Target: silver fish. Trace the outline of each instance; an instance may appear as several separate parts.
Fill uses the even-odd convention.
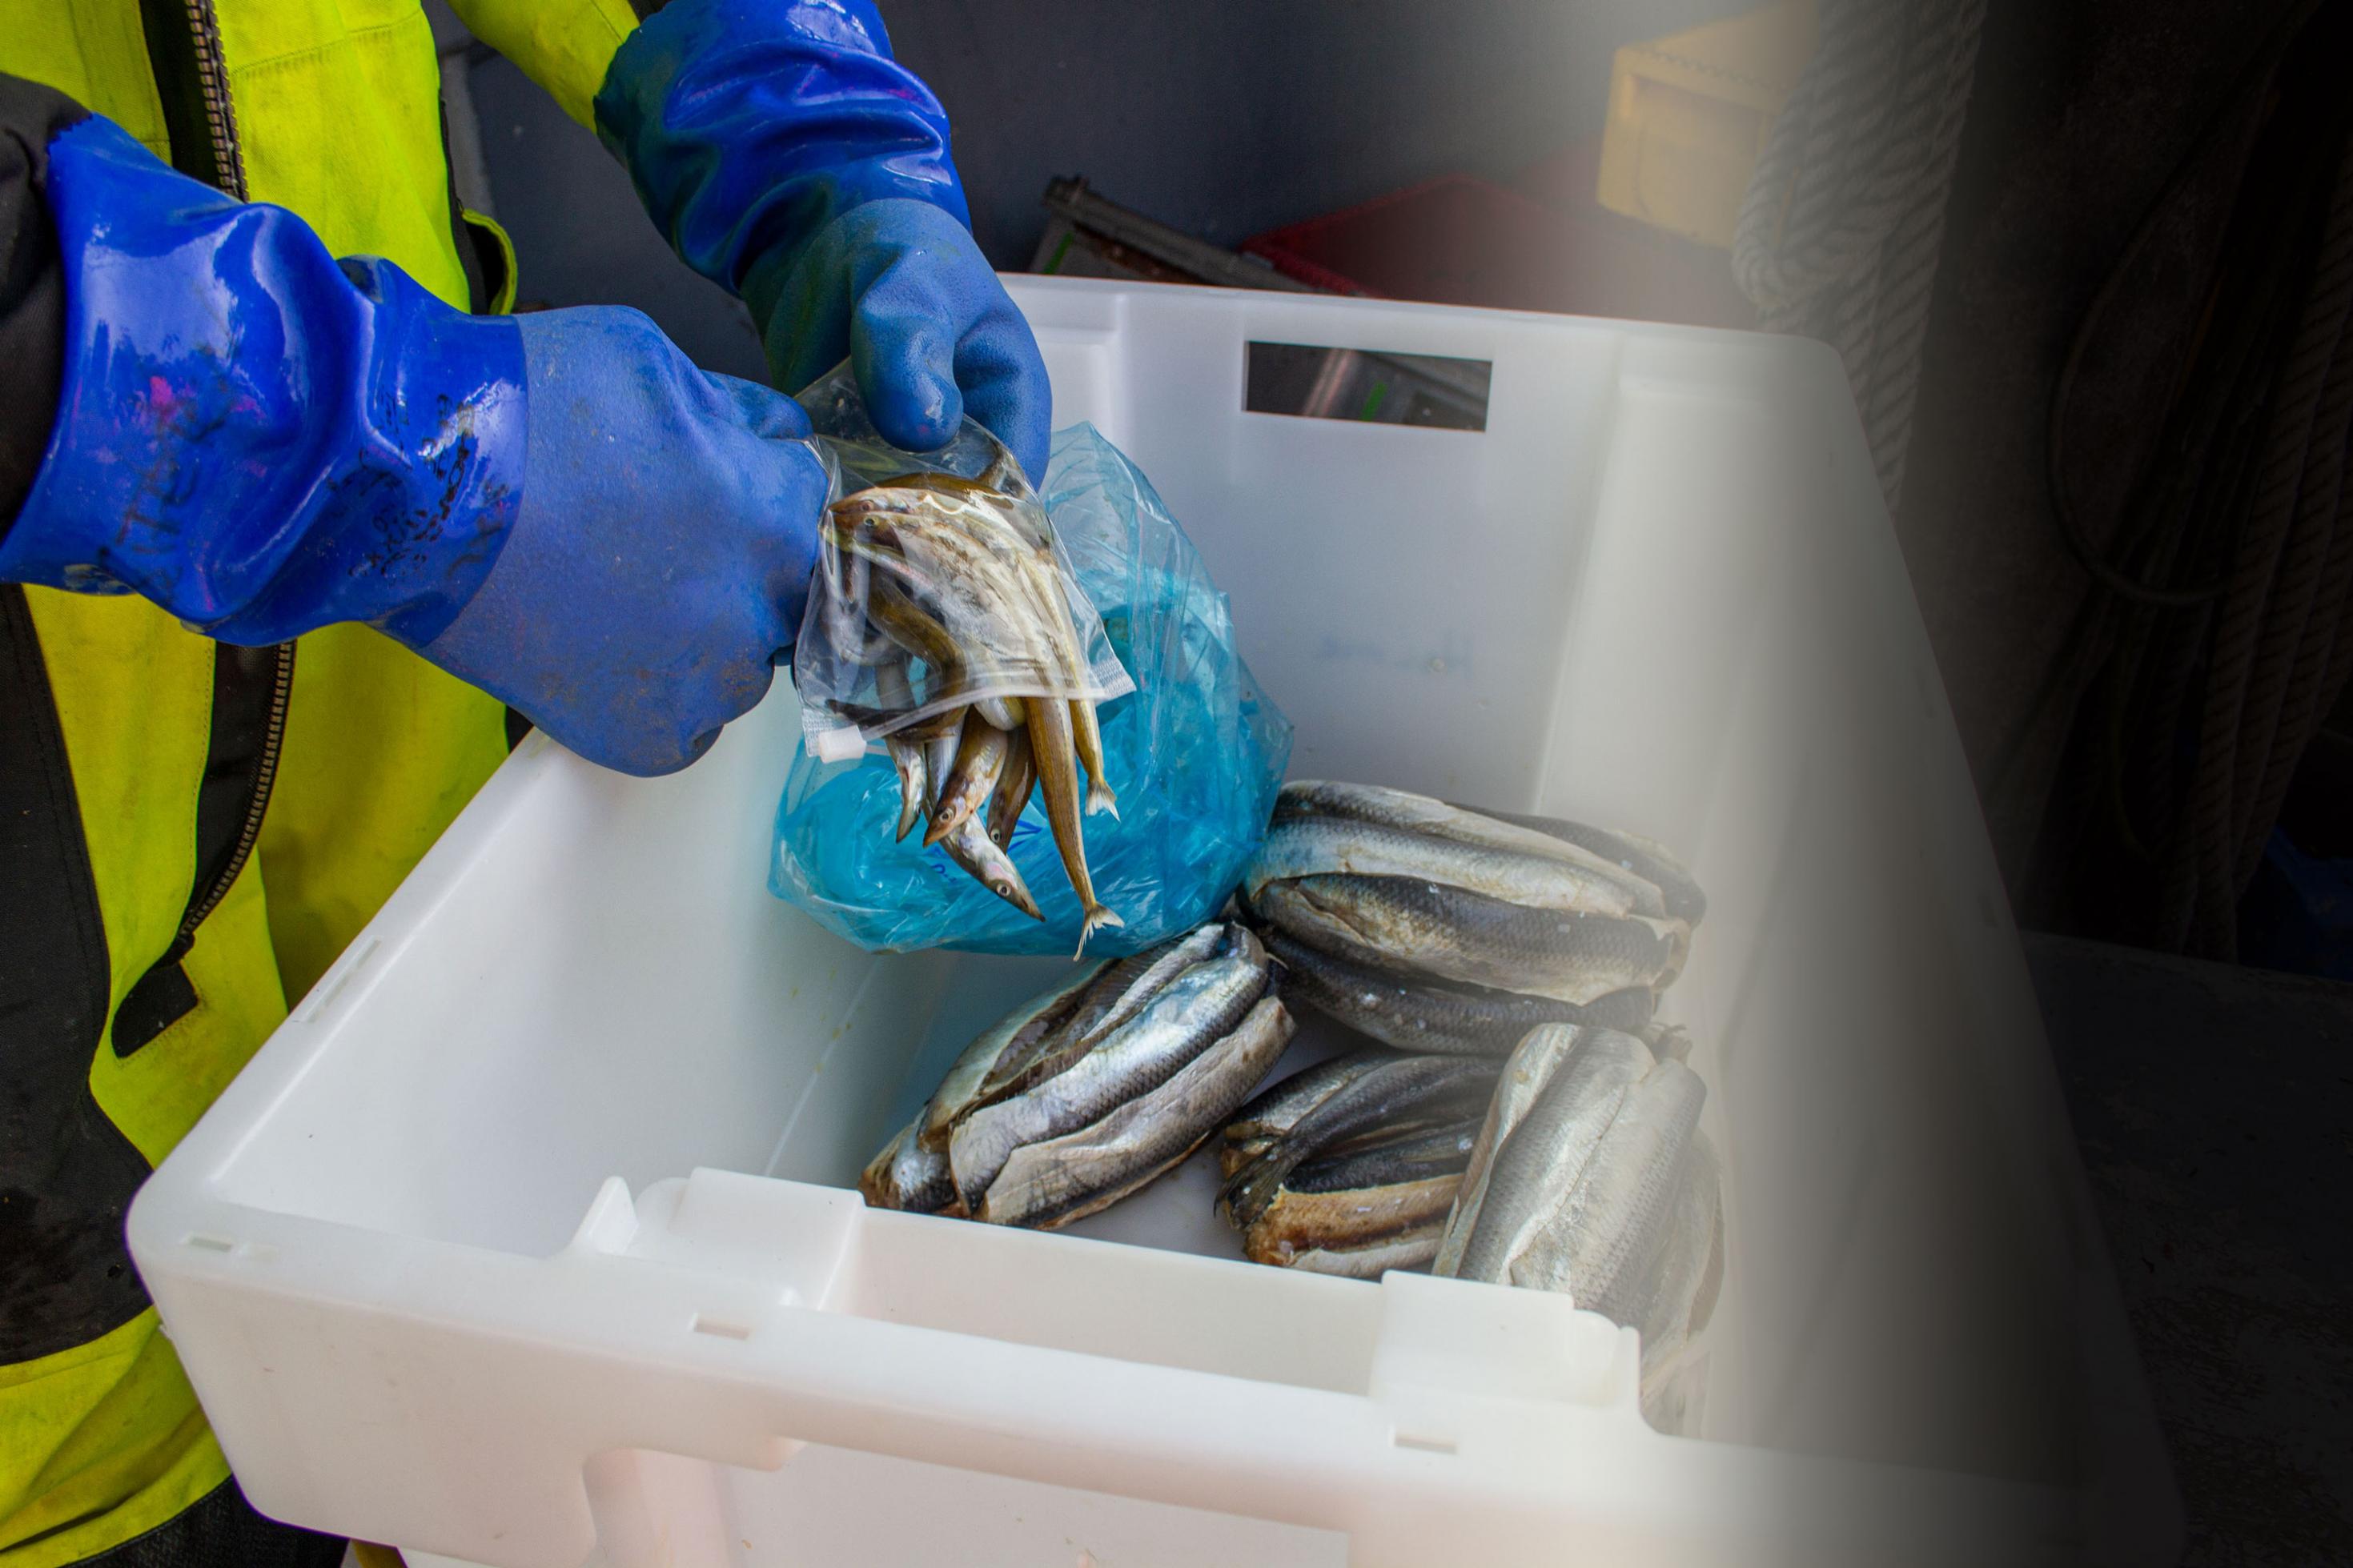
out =
[[[1138,1189],[1186,1159],[1247,1096],[1282,1053],[1293,1034],[1293,1021],[1278,997],[1264,994],[1229,1034],[1211,1043],[1166,1080],[1135,1099],[1123,1102],[1092,1125],[1014,1150],[973,1213],[980,1220],[1050,1228],[1093,1213]]]
[[[923,840],[927,847],[941,844],[986,804],[995,788],[1010,750],[1010,734],[985,719],[981,723],[966,722],[963,727],[955,758],[941,784],[931,811],[931,824]]]
[[[1081,969],[1049,990],[1022,1003],[970,1043],[951,1066],[918,1118],[918,1135],[927,1145],[944,1152],[948,1129],[974,1102],[1001,1059],[1052,1030],[1078,1005],[1082,994],[1106,967],[1105,961]]]
[[[1368,1049],[1332,1058],[1282,1079],[1244,1104],[1222,1131],[1221,1176],[1228,1178],[1289,1131],[1309,1111],[1377,1066],[1398,1059],[1390,1051]]]
[[[1358,1246],[1321,1245],[1296,1251],[1282,1261],[1295,1270],[1375,1281],[1387,1272],[1426,1269],[1435,1257],[1441,1235],[1441,1225],[1434,1222],[1413,1228],[1390,1233]]]
[[[900,807],[895,837],[903,842],[926,808],[930,793],[925,754],[923,745],[896,733],[886,737],[885,745],[896,770],[900,794]]]
[[[1067,703],[1043,700],[1028,705],[1031,744],[1039,791],[1044,795],[1049,822],[1071,886],[1080,897],[1083,913],[1078,948],[1082,953],[1087,939],[1098,929],[1124,925],[1121,918],[1101,903],[1095,893],[1086,860],[1074,745]]]
[[[1527,1030],[1506,1060],[1494,1095],[1466,1163],[1464,1182],[1433,1265],[1434,1272],[1451,1277],[1459,1271],[1461,1257],[1479,1218],[1496,1151],[1523,1121],[1564,1060],[1588,1037],[1584,1029],[1549,1024]]]
[[[1214,921],[1141,952],[1096,966],[1096,976],[1060,1023],[1019,1052],[1007,1052],[971,1101],[975,1109],[1023,1092],[1039,1081],[1061,1073],[1112,1030],[1124,1024],[1179,974],[1221,952],[1254,962],[1253,951],[1239,942],[1240,930]]]
[[[969,709],[959,708],[944,716],[943,721],[923,741],[928,794],[924,804],[927,812],[938,798],[961,746],[963,730],[968,721]]]
[[[1084,807],[1088,816],[1105,811],[1116,820],[1119,816],[1116,798],[1106,779],[1103,736],[1094,701],[1082,697],[1070,700],[1075,753],[1090,782]]]
[[[1254,1261],[1293,1267],[1303,1255],[1363,1253],[1408,1232],[1428,1232],[1433,1256],[1443,1220],[1455,1199],[1478,1122],[1459,1119],[1425,1131],[1388,1133],[1345,1153],[1308,1160],[1291,1173],[1244,1235],[1245,1255]],[[1391,1260],[1384,1267],[1411,1267]]]
[[[1653,1065],[1651,1054],[1639,1039],[1608,1031],[1580,1031],[1568,1050],[1560,1052],[1556,1037],[1532,1049],[1535,1063],[1549,1056],[1556,1063],[1510,1131],[1487,1141],[1492,1152],[1483,1170],[1474,1162],[1466,1184],[1479,1191],[1474,1220],[1459,1248],[1459,1263],[1450,1271],[1458,1277],[1497,1283],[1514,1279],[1513,1267],[1588,1167],[1628,1097]],[[1453,1226],[1461,1229],[1464,1216],[1458,1213]]]
[[[1043,920],[1042,914],[1015,864],[989,836],[986,825],[977,815],[967,816],[940,844],[951,859],[972,877],[1033,920]]]
[[[1654,841],[1629,832],[1603,828],[1570,820],[1488,810],[1481,815],[1573,844],[1660,889],[1666,914],[1696,929],[1706,910],[1706,897],[1690,872],[1670,850]]]
[[[1266,1211],[1291,1174],[1302,1163],[1355,1135],[1377,1128],[1393,1128],[1408,1121],[1451,1119],[1486,1102],[1499,1071],[1496,1062],[1476,1058],[1432,1056],[1396,1058],[1351,1079],[1297,1118],[1286,1132],[1225,1182],[1217,1201],[1219,1214],[1237,1229],[1247,1230]]]
[[[1214,958],[1177,975],[1121,1026],[1109,1032],[1066,1069],[1018,1096],[976,1108],[957,1123],[950,1137],[949,1156],[957,1191],[975,1208],[1016,1148],[1085,1127],[1159,1084],[1234,1027],[1268,988],[1271,971],[1261,953]]]
[[[1683,1159],[1705,1097],[1700,1079],[1679,1062],[1657,1062],[1640,1086],[1631,1091],[1567,1198],[1510,1263],[1513,1283],[1567,1291],[1578,1305],[1622,1323],[1635,1321],[1645,1275],[1663,1238],[1683,1176]]]
[[[1278,819],[1243,872],[1244,896],[1255,899],[1268,882],[1327,873],[1408,879],[1464,889],[1521,907],[1624,917],[1658,910],[1654,889],[1617,870],[1553,855],[1465,842],[1375,823],[1314,815]]]
[[[1642,1339],[1640,1397],[1644,1415],[1656,1429],[1672,1433],[1685,1430],[1691,1384],[1682,1373],[1704,1337],[1719,1295],[1725,1270],[1725,1231],[1719,1164],[1705,1134],[1694,1131],[1685,1153],[1683,1176],[1668,1234],[1653,1264],[1638,1321]]]
[[[902,842],[923,810],[930,795],[923,752],[918,740],[903,728],[885,737],[885,747],[894,764],[900,790],[900,809],[896,829],[896,837]],[[876,698],[882,710],[902,713],[914,705],[905,657],[888,657],[875,668]]]
[[[1509,1052],[1532,1027],[1544,1023],[1586,1023],[1636,1032],[1648,1026],[1656,998],[1646,986],[1609,994],[1585,1005],[1476,986],[1412,977],[1323,952],[1292,937],[1271,922],[1260,932],[1269,950],[1284,967],[1286,996],[1311,1005],[1345,1026],[1382,1043],[1409,1052],[1499,1056]]]
[[[912,825],[902,803],[928,789],[934,806],[926,845],[947,845],[953,859],[1030,913],[1036,909],[1004,854],[1030,790],[1043,792],[1050,827],[1083,910],[1079,952],[1096,930],[1123,923],[1096,896],[1086,860],[1081,818],[1089,812],[1117,809],[1105,773],[1102,736],[1093,703],[1083,695],[1092,681],[1050,527],[1037,498],[1001,456],[978,479],[927,471],[906,474],[849,496],[828,509],[828,559],[852,562],[865,575],[867,614],[885,634],[933,669],[934,692],[963,693],[976,721],[1000,732],[1027,729],[1027,765],[972,768],[951,776],[937,755],[926,756],[920,782],[913,759],[895,747],[902,779],[902,835]],[[968,838],[952,842],[982,805],[994,856]]]
[[[866,1168],[860,1180],[860,1191],[871,1206],[932,1214],[948,1204],[955,1196],[946,1158],[919,1142],[920,1116],[892,1139]]]
[[[1676,976],[1688,952],[1689,931],[1680,921],[1530,909],[1458,888],[1397,878],[1319,875],[1268,883],[1250,901],[1252,911],[1306,944],[1368,967],[1384,967],[1581,1005],[1631,987],[1662,988]]]
[[[1555,858],[1625,885],[1633,902],[1630,912],[1655,917],[1667,914],[1660,889],[1636,874],[1573,842],[1483,813],[1455,806],[1430,797],[1378,786],[1321,781],[1294,781],[1282,786],[1274,815],[1278,823],[1301,817],[1323,816],[1366,823],[1468,846]]]
[[[1036,773],[1026,726],[1012,731],[1008,756],[986,809],[989,836],[1000,849],[1009,849],[1014,831],[1034,788]]]
[[[1694,1131],[1683,1153],[1682,1173],[1666,1234],[1648,1272],[1633,1320],[1643,1334],[1645,1373],[1708,1327],[1720,1289],[1724,1265],[1724,1228],[1720,1164],[1712,1143],[1703,1132]]]

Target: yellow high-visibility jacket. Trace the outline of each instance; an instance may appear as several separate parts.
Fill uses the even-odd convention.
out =
[[[220,1492],[229,1472],[125,1253],[121,1217],[137,1184],[184,1134],[506,754],[505,710],[365,626],[336,625],[275,650],[216,646],[143,600],[0,584],[0,890],[16,951],[0,956],[0,1568],[53,1568],[164,1531]],[[456,206],[444,148],[435,45],[418,0],[0,0],[0,70],[60,90],[191,174],[217,162],[219,124],[190,117],[202,86],[224,86],[244,197],[282,205],[309,221],[332,254],[383,256],[453,305],[502,309],[512,289],[502,237]],[[583,124],[616,48],[638,20],[627,0],[455,0],[475,34],[518,63]],[[198,34],[213,50],[191,79]]]

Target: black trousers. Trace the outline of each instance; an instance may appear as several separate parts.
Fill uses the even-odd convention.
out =
[[[82,1562],[77,1568],[339,1568],[346,1551],[344,1541],[271,1521],[253,1510],[232,1479],[164,1524]]]

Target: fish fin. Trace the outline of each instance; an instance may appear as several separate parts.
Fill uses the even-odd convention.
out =
[[[1107,908],[1098,903],[1089,907],[1085,912],[1077,950],[1073,960],[1082,957],[1087,941],[1096,930],[1106,928],[1118,929],[1125,927],[1124,920]]]
[[[1105,811],[1117,821],[1120,816],[1115,797],[1108,786],[1098,782],[1090,786],[1085,805],[1086,814],[1092,815]]]
[[[1298,1160],[1276,1149],[1249,1162],[1225,1181],[1215,1202],[1216,1212],[1234,1230],[1248,1231],[1270,1206]]]

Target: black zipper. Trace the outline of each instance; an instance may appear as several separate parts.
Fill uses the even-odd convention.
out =
[[[252,855],[269,804],[282,747],[296,647],[289,641],[269,649],[269,697],[257,745],[250,729],[255,684],[263,677],[248,649],[217,646],[207,782],[230,770],[245,776],[243,805],[215,813],[200,799],[196,868],[187,904],[170,945],[119,1006],[113,1034],[117,1053],[128,1055],[194,1007],[197,999],[180,967],[202,923],[231,889]],[[141,14],[176,168],[243,202],[249,195],[213,0],[142,0]],[[236,825],[225,857],[216,848],[232,812]]]
[[[184,952],[199,924],[223,899],[248,862],[259,836],[273,788],[290,700],[295,645],[290,641],[273,647],[271,690],[262,745],[248,802],[228,861],[212,884],[193,895],[173,945]],[[238,202],[248,199],[247,183],[213,0],[185,0],[195,56],[195,70],[216,185]]]
[[[211,0],[185,0],[185,13],[194,51],[194,72],[213,164],[212,183],[238,202],[248,200],[248,190],[218,30],[216,14]]]

